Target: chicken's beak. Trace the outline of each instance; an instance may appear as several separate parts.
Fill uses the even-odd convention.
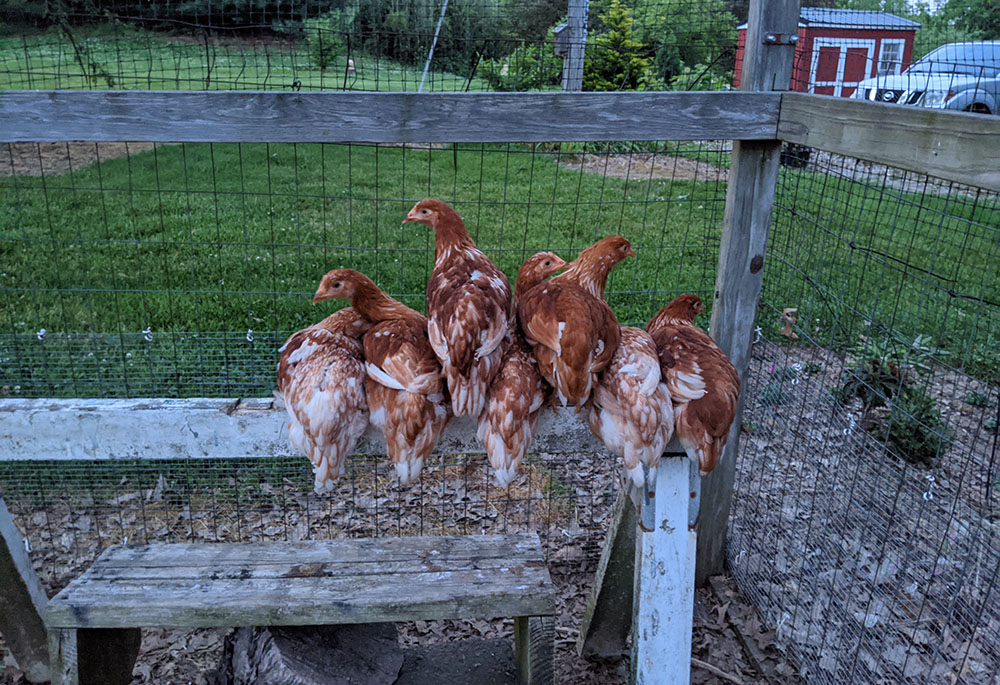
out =
[[[312,304],[315,304],[322,300],[328,299],[332,296],[328,294],[326,290],[325,285],[321,284],[315,294],[312,300]]]
[[[402,224],[405,224],[410,222],[419,221],[419,217],[415,214],[415,210],[411,210],[411,212],[403,219]]]
[[[627,249],[626,253],[626,257],[636,257],[636,254],[633,248],[631,246]]]

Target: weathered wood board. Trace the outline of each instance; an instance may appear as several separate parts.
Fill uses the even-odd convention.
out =
[[[780,94],[765,93],[701,92],[559,93],[389,93],[217,91],[56,91],[6,91],[0,95],[0,140],[7,142],[119,141],[248,143],[269,142],[366,142],[383,143],[528,142],[635,140],[767,139],[775,138]]]
[[[159,459],[299,456],[289,445],[286,411],[275,407],[274,399],[150,399],[131,400],[59,399],[0,399],[0,460],[133,459]],[[532,452],[569,453],[606,451],[573,409],[546,410],[540,418],[538,434],[531,446]],[[464,417],[452,419],[435,451],[440,454],[476,454],[484,452],[472,420]],[[386,454],[384,439],[379,429],[370,426],[357,445],[356,454],[377,455]],[[683,452],[676,441],[668,446],[668,453]]]
[[[809,94],[783,92],[778,131],[779,137],[787,141],[1000,192],[1000,117],[895,105]]]
[[[480,618],[552,615],[555,609],[552,587],[539,540],[534,532],[505,536],[430,536],[400,539],[385,538],[283,543],[196,545],[155,545],[108,548],[88,570],[50,601],[47,616],[48,628],[191,627],[275,625],[322,625],[453,618]]]
[[[9,650],[30,682],[44,682],[49,680],[49,663],[48,640],[43,618],[48,601],[39,579],[32,566],[23,542],[23,538],[16,526],[2,498],[0,498],[0,631]]]
[[[634,505],[623,488],[617,497],[589,598],[585,610],[577,643],[577,654],[605,658],[620,656],[626,652],[627,638],[632,626],[632,608],[634,585],[636,539],[638,523]]]
[[[727,192],[710,330],[712,337],[736,368],[744,389],[757,309],[765,265],[765,254],[778,175],[781,143],[777,141],[752,141],[744,139],[734,143]],[[747,45],[740,88],[750,90],[787,90],[791,80],[795,45],[767,40],[769,35],[797,35],[800,0],[769,0],[751,3],[748,20]],[[735,475],[735,466],[743,399],[742,395],[720,463],[703,481],[697,553],[697,582],[700,586],[711,576],[724,571],[726,561],[725,548]]]

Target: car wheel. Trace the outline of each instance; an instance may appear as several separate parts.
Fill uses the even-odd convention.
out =
[[[968,112],[984,114],[991,114],[990,109],[985,105],[981,103],[973,103],[965,108],[964,111]]]

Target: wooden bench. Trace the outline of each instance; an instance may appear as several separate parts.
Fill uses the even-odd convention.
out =
[[[139,627],[220,627],[352,624],[417,620],[515,617],[515,656],[522,683],[551,683],[553,638],[554,592],[537,533],[511,535],[387,538],[241,544],[163,544],[109,547],[88,570],[51,600],[46,613],[53,683],[75,684],[90,677],[78,665],[94,648],[103,651],[105,675],[125,667],[112,663],[115,645],[135,645]],[[136,654],[133,648],[126,664],[129,674]]]

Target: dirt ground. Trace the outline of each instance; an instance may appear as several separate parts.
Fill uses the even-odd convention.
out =
[[[660,153],[632,153],[606,155],[586,154],[564,159],[559,163],[565,168],[576,171],[581,170],[610,177],[640,180],[647,179],[667,179],[713,181],[726,181],[728,177],[728,169],[718,167],[708,162],[692,160],[686,157]]]
[[[80,142],[68,143],[11,143],[0,146],[0,177],[8,177],[17,175],[36,176],[56,176],[88,166],[98,161],[105,161],[128,155],[133,155],[152,149],[155,144],[146,142],[114,142],[102,143]]]

